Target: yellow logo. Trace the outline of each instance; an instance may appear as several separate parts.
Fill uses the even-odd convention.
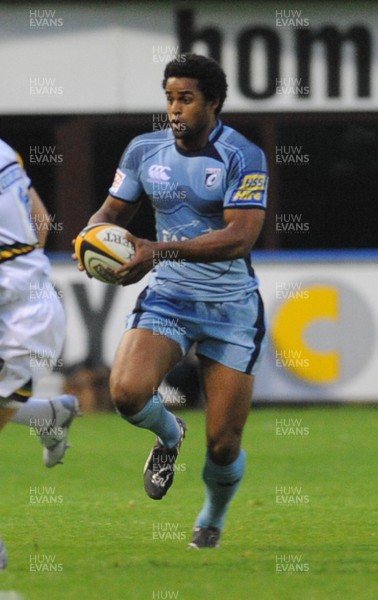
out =
[[[262,192],[264,192],[266,187],[267,177],[266,175],[259,173],[252,173],[244,176],[241,184],[238,189],[234,194],[231,201],[242,200],[254,200],[259,201],[262,197]]]
[[[276,353],[276,359],[295,376],[312,384],[333,384],[340,378],[340,352],[333,349],[326,351],[320,351],[313,348],[306,340],[306,336],[311,325],[321,320],[335,322],[339,320],[340,312],[339,290],[328,286],[314,286],[309,288],[305,297],[289,299],[280,306],[271,323],[271,334]]]

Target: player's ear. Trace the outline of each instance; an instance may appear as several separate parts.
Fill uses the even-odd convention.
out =
[[[215,112],[219,105],[219,99],[212,99],[210,102],[210,104],[214,111]]]

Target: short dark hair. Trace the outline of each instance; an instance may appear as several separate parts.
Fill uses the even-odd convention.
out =
[[[223,70],[220,66],[214,59],[190,53],[179,55],[167,64],[164,73],[164,78],[162,83],[164,90],[169,77],[184,77],[198,79],[198,87],[203,94],[206,100],[212,100],[216,99],[220,102],[215,110],[215,114],[218,114],[221,110],[227,95],[227,86],[226,76]]]

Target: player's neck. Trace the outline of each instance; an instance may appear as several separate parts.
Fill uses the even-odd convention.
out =
[[[207,146],[209,137],[212,131],[216,128],[217,124],[217,120],[215,119],[210,122],[206,128],[195,136],[176,140],[176,145],[182,150],[186,152],[195,152],[201,150]]]

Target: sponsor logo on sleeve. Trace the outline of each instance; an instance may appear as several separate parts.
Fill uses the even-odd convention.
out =
[[[250,173],[244,173],[241,178],[238,187],[231,197],[231,202],[244,201],[254,202],[258,204],[262,202],[266,191],[268,178],[266,174],[255,172]]]
[[[118,167],[115,174],[114,180],[111,187],[112,191],[117,192],[121,186],[126,176]]]

